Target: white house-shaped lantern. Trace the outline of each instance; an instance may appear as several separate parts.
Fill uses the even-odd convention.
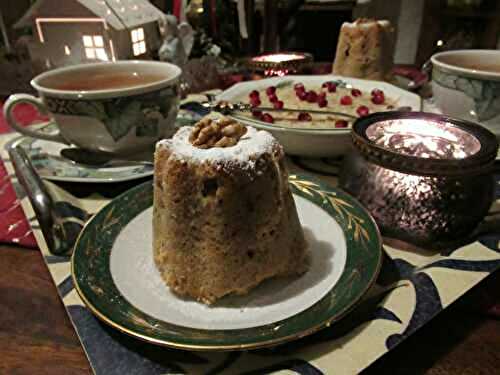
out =
[[[16,24],[16,28],[33,26],[33,39],[29,46],[30,56],[36,67],[42,66],[46,69],[84,62],[111,61],[135,58],[149,58],[158,49],[161,43],[159,27],[159,20],[164,16],[163,12],[146,0],[38,0]]]

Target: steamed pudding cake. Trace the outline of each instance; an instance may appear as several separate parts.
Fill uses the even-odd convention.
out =
[[[276,140],[267,132],[244,126],[233,120],[217,115],[208,115],[193,128],[181,127],[172,139],[158,142],[155,154],[153,236],[154,261],[166,284],[177,294],[189,296],[209,305],[227,294],[245,294],[265,279],[277,276],[300,274],[307,270],[307,258],[306,243],[289,186],[283,150]]]
[[[395,30],[389,21],[360,18],[351,23],[347,22],[343,23],[340,32],[333,68],[333,74],[342,76],[376,80],[392,80],[391,72],[393,67],[395,40]]]

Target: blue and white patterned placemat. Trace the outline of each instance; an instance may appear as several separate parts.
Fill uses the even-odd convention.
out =
[[[247,352],[204,353],[173,350],[147,344],[122,334],[99,322],[82,303],[73,286],[71,278],[69,258],[54,256],[49,253],[45,241],[37,223],[33,218],[31,222],[39,246],[61,297],[96,374],[138,374],[190,373],[257,374],[290,370],[300,374],[357,373],[403,341],[484,278],[500,267],[500,234],[485,235],[475,242],[444,255],[434,252],[406,251],[385,245],[386,257],[377,284],[355,310],[341,321],[309,337],[274,348]],[[100,195],[94,194],[78,199],[54,184],[47,183],[52,193],[73,216],[72,225],[82,226],[86,219],[110,200]],[[324,159],[312,160],[291,157],[288,161],[291,173],[307,172],[335,185],[339,168],[339,160]],[[34,218],[34,212],[25,196],[22,205],[27,217]],[[500,207],[500,177],[497,176],[496,202],[494,208],[497,212]],[[11,136],[0,138],[0,147],[8,141]],[[7,166],[15,183],[12,166],[7,162]],[[23,196],[22,188],[18,190],[19,197]],[[2,157],[8,158],[4,150]]]

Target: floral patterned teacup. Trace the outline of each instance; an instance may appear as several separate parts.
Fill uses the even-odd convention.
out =
[[[37,138],[74,145],[92,151],[104,151],[124,155],[143,150],[153,146],[157,140],[173,135],[179,103],[178,86],[181,70],[173,64],[151,61],[118,61],[106,63],[84,64],[56,69],[40,74],[31,81],[32,86],[39,92],[39,98],[26,94],[12,94],[4,105],[4,115],[10,126],[22,134]],[[13,108],[20,103],[28,103],[35,106],[41,113],[49,114],[57,125],[58,131],[52,135],[19,125],[13,115]],[[86,82],[96,81],[95,87],[77,88],[79,84],[71,82]],[[115,83],[110,83],[109,77],[118,77]]]
[[[498,128],[500,132],[500,50],[458,50],[438,53],[431,58],[433,67],[432,74],[432,83],[433,93],[437,106],[442,110],[444,114],[482,123],[492,130]]]

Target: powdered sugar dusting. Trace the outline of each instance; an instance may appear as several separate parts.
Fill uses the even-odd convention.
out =
[[[364,19],[363,19],[358,19],[353,22],[344,22],[342,26],[348,28],[359,28],[367,29],[372,27],[377,24],[380,26],[385,28],[390,27],[390,22],[387,20]]]
[[[167,148],[171,150],[174,157],[181,159],[202,163],[206,162],[214,164],[223,165],[236,164],[244,169],[254,169],[255,163],[261,155],[268,153],[272,153],[275,147],[281,147],[273,136],[268,132],[256,129],[252,127],[247,126],[247,133],[240,139],[236,145],[224,148],[218,147],[214,147],[207,149],[201,149],[192,145],[189,140],[189,136],[193,128],[185,126],[179,129],[172,139],[163,140],[157,143],[157,149],[163,148]]]
[[[229,296],[214,305],[208,306],[190,299],[177,296],[164,283],[154,263],[152,244],[152,224],[153,208],[151,207],[140,213],[124,226],[114,241],[109,262],[109,267],[114,283],[122,295],[136,308],[145,313],[170,324],[198,329],[221,329],[225,330],[250,328],[278,322],[303,311],[321,300],[339,280],[345,268],[347,252],[345,236],[340,225],[321,207],[302,197],[294,196],[296,206],[311,252],[311,265],[309,271],[297,278],[277,278],[268,280],[245,296]]]

